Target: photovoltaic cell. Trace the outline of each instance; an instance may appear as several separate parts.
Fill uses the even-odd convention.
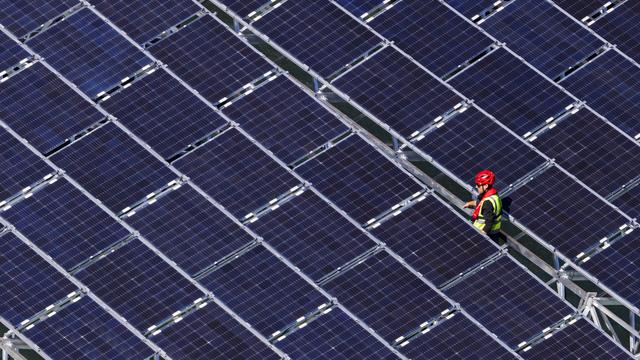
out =
[[[223,0],[220,2],[228,6],[230,10],[234,12],[241,17],[246,17],[254,11],[266,4],[276,0]]]
[[[93,0],[92,3],[96,8],[100,12],[112,21],[132,38],[139,43],[144,43],[197,12],[199,8],[196,4],[188,1],[172,0],[156,0],[152,1],[142,0],[118,0],[120,1]]]
[[[640,163],[636,160],[640,158],[640,147],[635,143],[622,135],[595,115],[587,110],[582,110],[560,122],[556,127],[542,134],[532,143],[550,157],[555,159],[558,163],[600,194],[606,196],[623,185],[640,175]]]
[[[566,106],[574,102],[570,97],[505,50],[499,49],[464,71],[450,81],[451,84],[500,121],[521,135],[531,130],[548,118],[562,112]]]
[[[597,243],[600,239],[618,230],[618,227],[628,222],[620,213],[556,168],[552,167],[509,195],[510,207],[510,214],[544,240],[557,248],[566,255],[573,257],[580,252]],[[594,221],[594,214],[597,214],[598,221]]]
[[[487,334],[476,325],[461,314],[457,314],[452,318],[447,320],[436,327],[426,334],[420,336],[400,350],[410,358],[416,360],[498,360],[515,359],[515,356],[502,347]]]
[[[295,323],[298,318],[316,310],[319,305],[327,303],[328,299],[310,285],[297,273],[263,247],[259,246],[246,253],[202,279],[201,283],[215,294],[234,311],[264,335],[269,338],[273,333]]]
[[[640,29],[638,23],[640,20],[640,4],[634,1],[630,1],[623,4],[610,13],[607,14],[593,24],[591,28],[608,41],[630,56],[636,61],[640,61],[640,41],[636,35]]]
[[[4,200],[16,194],[26,187],[40,180],[46,175],[52,172],[52,169],[43,161],[4,129],[0,129],[0,168],[3,174],[0,178],[0,201]]]
[[[124,219],[130,224],[155,246],[190,274],[194,274],[210,265],[244,245],[250,243],[253,239],[250,235],[191,187],[183,186],[183,188],[170,193],[153,204],[141,209],[134,216]]]
[[[30,0],[0,0],[0,7],[4,10],[0,16],[0,23],[17,36],[22,36],[38,28],[47,21],[56,17],[79,2],[75,0],[64,0],[41,2],[34,2]]]
[[[50,64],[88,95],[93,98],[101,91],[105,90],[117,84],[124,78],[139,70],[152,61],[132,45],[115,30],[89,10],[84,9],[29,41],[29,45]]]
[[[391,48],[387,48],[335,81],[334,85],[357,103],[361,105],[381,120],[403,135],[407,136],[427,125],[432,124],[433,120],[455,106],[462,99],[400,53]]]
[[[499,190],[522,178],[528,173],[544,163],[545,159],[523,143],[522,141],[494,122],[476,109],[472,107],[463,113],[457,115],[439,127],[428,133],[425,138],[414,144],[438,162],[463,180],[472,183],[476,173],[483,169],[492,169],[497,175],[495,187]]]
[[[25,331],[25,335],[40,347],[52,358],[66,360],[96,359],[113,360],[143,359],[153,355],[154,351],[150,348],[103,309],[86,296],[77,303],[63,309],[54,316],[45,320],[29,330]]]
[[[499,250],[469,225],[449,212],[445,206],[431,195],[420,202],[384,223],[372,232],[391,249],[402,257],[411,266],[436,285],[441,285],[492,255]]]
[[[637,201],[640,197],[640,186],[636,186],[631,189],[613,201],[612,201],[614,205],[618,206],[622,211],[626,213],[630,216],[636,218],[640,218],[640,207]]]
[[[272,199],[288,191],[300,182],[239,132],[234,129],[226,132],[201,148],[177,161],[175,166],[189,176],[191,180],[224,206],[237,217],[242,217],[259,207],[265,205]]]
[[[65,180],[60,180],[43,189],[27,200],[19,202],[2,215],[10,222],[24,235],[66,269],[70,269],[104,249],[128,236],[129,232],[71,184]]]
[[[503,257],[457,284],[446,292],[453,300],[459,302],[463,308],[511,347],[515,348],[520,343],[542,332],[542,330],[565,317],[575,312],[548,288],[525,271],[511,259],[507,257]]]
[[[218,306],[214,304],[208,304],[178,323],[166,328],[159,334],[151,338],[172,358],[178,360],[207,360],[214,359],[247,360],[276,360],[281,358]]]
[[[581,60],[585,58],[604,43],[582,26],[547,2],[534,0],[526,0],[524,1],[516,1],[483,23],[482,27],[499,40],[506,42],[511,49],[548,76],[554,78]]]
[[[63,169],[86,189],[116,213],[142,199],[148,194],[164,186],[177,177],[174,173],[114,124],[108,124],[52,156],[51,160]]]
[[[86,285],[100,298],[140,331],[144,332],[149,326],[154,325],[168,317],[173,313],[189,305],[204,294],[138,240],[135,240],[109,254],[104,258],[77,273],[76,277]]]
[[[0,276],[2,280],[3,300],[0,306],[0,314],[15,326],[39,312],[44,310],[48,306],[62,299],[71,292],[76,290],[76,287],[54,268],[12,233],[8,233],[0,237]]]
[[[263,145],[272,151],[282,160],[286,163],[291,163],[347,130],[342,123],[291,81],[283,76],[258,89],[252,95],[244,97],[223,110],[232,120],[237,122]]]
[[[439,316],[442,311],[451,307],[451,304],[397,261],[385,252],[381,252],[342,274],[324,286],[332,295],[336,296],[339,302],[370,326],[378,333],[389,342],[393,343],[396,338],[420,327],[420,324]]]
[[[577,19],[580,20],[589,15],[603,6],[606,2],[606,0],[582,0],[578,2],[574,0],[554,0],[554,2],[560,6]]]
[[[562,85],[577,96],[586,101],[589,105],[614,124],[633,137],[640,133],[640,123],[637,119],[637,115],[640,110],[640,68],[614,51],[608,51],[562,82]]]
[[[293,359],[308,360],[383,360],[398,359],[395,355],[344,313],[340,310],[336,309],[324,315],[304,328],[292,334],[276,344]]]
[[[417,0],[410,0],[397,2],[392,8],[374,19],[369,25],[393,42],[438,76],[442,76],[453,70],[459,65],[481,53],[484,49],[491,45],[493,41],[442,4]]]
[[[108,112],[114,116],[129,129],[139,136],[166,159],[172,156],[192,143],[205,137],[213,131],[226,123],[217,113],[185,88],[179,82],[166,72],[161,69],[140,80],[127,89],[101,104]]]
[[[258,30],[267,35],[273,41],[278,44],[322,76],[327,77],[352,61],[381,42],[375,35],[337,7],[326,0],[293,0],[285,3],[254,24]]]
[[[35,64],[32,68],[19,73],[0,86],[0,117],[14,130],[36,147],[40,152],[45,153],[61,144],[73,135],[104,118],[102,114],[55,75],[40,64]]]
[[[599,330],[585,320],[581,320],[576,323],[563,329],[552,337],[532,347],[532,349],[522,354],[525,359],[571,360],[590,359],[631,359],[633,358],[624,351]]]
[[[281,205],[281,207],[250,225],[256,233],[310,277],[316,280],[336,269],[369,249],[373,248],[376,244],[359,229],[320,198],[310,191],[306,191],[297,198]]]
[[[373,9],[379,5],[383,4],[383,0],[337,0],[337,2],[348,10],[355,15],[359,17]]]
[[[296,169],[301,176],[312,183],[325,195],[359,222],[363,223],[385,211],[423,188],[358,136],[353,136]]]
[[[29,57],[29,53],[24,50],[13,40],[7,36],[0,32],[0,69],[4,70],[17,64],[23,59]],[[7,1],[0,1],[1,6],[6,10],[5,4],[6,6]],[[0,20],[2,21],[4,25],[4,21]]]
[[[215,104],[222,98],[241,88],[248,83],[258,78],[268,71],[272,70],[271,66],[248,46],[232,34],[229,29],[209,16],[204,16],[173,35],[150,48],[151,52],[206,98]]]

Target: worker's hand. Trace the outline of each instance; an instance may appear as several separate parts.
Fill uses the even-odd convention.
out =
[[[463,208],[472,208],[476,207],[477,203],[476,200],[471,200],[467,202],[463,205]]]

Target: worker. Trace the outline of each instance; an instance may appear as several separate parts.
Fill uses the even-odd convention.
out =
[[[464,204],[464,208],[475,208],[472,215],[471,220],[474,226],[482,231],[495,241],[501,241],[502,237],[500,234],[502,214],[502,201],[497,191],[493,186],[495,182],[495,174],[489,170],[482,170],[476,174],[475,179],[476,188],[478,192],[478,199],[469,201]]]

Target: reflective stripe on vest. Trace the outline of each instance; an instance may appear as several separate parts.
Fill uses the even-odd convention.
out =
[[[484,231],[486,221],[483,216],[482,211],[482,207],[485,201],[490,201],[493,207],[493,211],[495,218],[494,223],[492,227],[489,232],[496,232],[501,229],[502,209],[502,203],[500,198],[497,194],[488,197],[484,199],[480,206],[480,211],[477,218],[472,224],[479,229]]]

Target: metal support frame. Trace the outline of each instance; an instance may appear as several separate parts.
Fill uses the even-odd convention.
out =
[[[608,43],[606,43],[594,51],[583,58],[554,78],[553,79],[557,84],[563,81],[579,70],[592,62],[606,53],[614,47],[614,46]]]
[[[18,39],[22,42],[26,42],[37,36],[42,33],[63,21],[86,7],[86,3],[79,2],[79,3],[70,8],[61,14],[39,26],[38,28],[33,30]]]
[[[590,26],[598,20],[602,18],[607,14],[611,12],[619,6],[625,3],[628,0],[611,0],[604,5],[593,12],[589,15],[585,17],[580,21],[588,26]]]
[[[507,6],[514,2],[516,0],[498,0],[479,13],[471,17],[471,21],[478,25],[482,23],[494,15],[501,11]]]
[[[207,12],[199,11],[191,16],[166,30],[165,30],[150,40],[140,45],[144,48],[147,49],[161,41],[171,36],[196,21],[200,18],[204,16]]]
[[[10,79],[10,78],[32,66],[39,61],[39,58],[35,56],[31,56],[21,60],[16,64],[0,72],[0,83],[4,82]]]

